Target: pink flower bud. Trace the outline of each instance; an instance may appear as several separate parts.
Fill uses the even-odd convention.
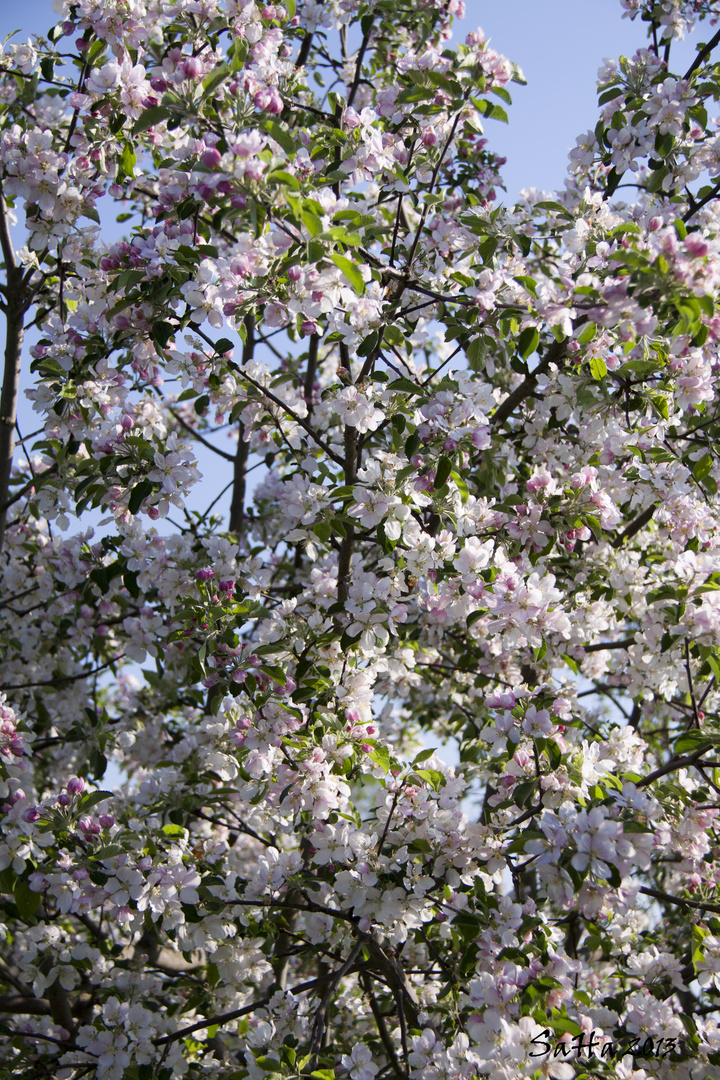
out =
[[[113,815],[108,813],[103,813],[99,815],[98,819],[100,826],[104,829],[110,829],[115,823],[115,819]]]
[[[121,419],[121,425],[123,430],[127,431],[131,430],[134,426],[135,421],[133,417],[129,414],[124,414]]]
[[[40,813],[36,806],[31,806],[22,813],[22,820],[28,823],[33,823],[40,819]]]
[[[288,273],[289,279],[293,282],[297,282],[302,276],[302,271],[301,267],[297,265],[294,265],[289,268]]]
[[[198,570],[195,575],[196,580],[203,582],[210,580],[214,578],[215,574],[214,570],[211,568],[205,567]]]
[[[69,806],[72,802],[72,797],[66,792],[64,792],[59,795],[57,800],[59,805],[63,807]]]
[[[270,92],[268,103],[266,107],[267,111],[273,115],[279,115],[283,112],[284,104],[281,96],[277,90],[273,89]]]
[[[202,163],[209,169],[216,169],[219,165],[221,161],[221,153],[214,147],[205,150],[201,156]]]
[[[67,784],[67,791],[72,795],[79,795],[85,790],[85,782],[83,778],[79,777],[71,777]]]
[[[186,79],[195,79],[202,74],[203,68],[202,62],[196,57],[190,57],[181,64],[181,71]]]

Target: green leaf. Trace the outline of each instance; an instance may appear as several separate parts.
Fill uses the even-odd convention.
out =
[[[467,484],[462,476],[455,470],[452,470],[451,476],[457,487],[461,497],[461,501],[464,506],[469,498],[469,490]]]
[[[203,98],[206,99],[210,97],[213,92],[230,74],[230,67],[226,64],[222,64],[204,77],[202,84],[203,92]]]
[[[366,338],[364,338],[356,350],[357,354],[364,357],[370,355],[376,347],[379,339],[379,335],[377,330],[373,330]]]
[[[443,486],[449,477],[453,469],[453,462],[448,456],[442,455],[438,463],[434,482],[434,486],[436,490]]]
[[[86,794],[81,800],[78,808],[82,813],[101,802],[115,797],[113,793],[108,791],[100,790]]]
[[[290,157],[294,157],[296,153],[296,146],[289,132],[276,121],[269,120],[264,123],[263,128],[285,151]]]
[[[295,0],[284,0],[285,6],[287,10],[288,14],[288,19],[292,19],[296,12],[296,5]]]
[[[301,218],[312,238],[316,238],[322,231],[322,223],[318,215],[309,210],[305,209],[301,211]]]
[[[331,259],[347,279],[358,296],[363,294],[365,285],[362,275],[356,264],[343,256],[333,253]]]
[[[184,836],[188,835],[188,830],[179,825],[171,823],[167,823],[161,828],[164,835],[169,837],[178,836]]]
[[[664,180],[669,174],[670,171],[665,165],[659,169],[653,171],[646,185],[646,190],[650,192],[655,192],[660,190]]]
[[[129,178],[134,178],[134,170],[137,160],[134,145],[130,142],[125,142],[118,161],[120,172]]]
[[[416,765],[428,759],[436,752],[436,748],[425,748],[417,754],[413,760],[412,765]]]
[[[388,384],[388,389],[414,394],[419,394],[423,393],[422,389],[407,378],[401,377]]]
[[[581,344],[587,344],[595,337],[597,330],[596,324],[589,323],[585,325],[575,339]]]
[[[600,357],[593,357],[589,362],[590,372],[594,379],[601,380],[607,375],[607,366],[605,360]]]
[[[713,464],[713,459],[711,453],[707,453],[692,465],[692,473],[697,481],[702,481],[711,471]]]
[[[131,514],[137,514],[144,500],[153,492],[154,487],[151,481],[144,480],[134,486],[129,499],[128,508]]]
[[[19,878],[15,885],[14,892],[14,901],[22,918],[29,919],[33,917],[39,906],[41,899],[41,894],[32,891],[29,886],[28,882],[23,878]]]
[[[537,781],[533,779],[528,781],[521,782],[514,788],[512,797],[515,805],[521,808],[532,801]]]
[[[266,180],[285,184],[296,190],[300,190],[301,185],[298,178],[285,170],[280,169],[276,169],[266,175]]]
[[[137,120],[133,127],[133,134],[139,134],[144,132],[150,128],[155,126],[172,115],[172,111],[164,106],[153,106],[145,111]]]
[[[165,349],[175,333],[175,328],[169,323],[161,320],[154,323],[152,327],[152,335],[153,339],[160,349]]]
[[[537,208],[556,213],[569,219],[573,219],[573,215],[561,204],[555,201],[549,200],[543,200],[534,204],[534,208]]]
[[[121,846],[117,844],[110,844],[97,849],[93,850],[92,857],[96,860],[110,859],[111,858],[124,853],[125,849]]]
[[[517,351],[523,359],[528,359],[536,350],[539,343],[539,334],[536,327],[527,327],[519,335]]]

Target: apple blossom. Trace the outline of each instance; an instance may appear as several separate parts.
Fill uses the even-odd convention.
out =
[[[620,0],[638,30],[638,51],[599,69],[599,114],[571,152],[565,188],[503,205],[502,164],[491,135],[523,73],[478,31],[448,45],[461,0],[257,4],[249,0],[54,0],[55,28],[0,55],[0,307],[7,326],[0,432],[0,930],[0,1039],[7,1076],[141,1080],[257,1080],[264,1076],[467,1080],[582,1075],[693,1080],[715,1076],[720,1048],[719,844],[720,526],[717,407],[720,267],[718,4],[710,0]],[[598,1031],[607,1042],[641,1037],[633,1055],[571,1057],[574,1045]],[[711,28],[690,64],[678,67],[673,43],[704,21]],[[22,389],[35,421],[28,433],[16,403]]]

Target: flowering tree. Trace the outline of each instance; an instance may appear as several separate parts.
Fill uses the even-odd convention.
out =
[[[54,0],[58,21],[46,38],[4,48],[0,86],[0,302],[7,328],[0,412],[1,648],[0,859],[4,941],[0,963],[0,1076],[145,1080],[181,1077],[454,1080],[592,1076],[704,1080],[720,1068],[720,844],[715,831],[720,805],[720,545],[718,372],[720,249],[719,29],[678,72],[671,47],[697,20],[720,21],[718,0],[622,0],[623,12],[648,28],[648,47],[600,69],[600,119],[573,149],[566,188],[552,197],[531,193],[512,209],[496,204],[501,164],[484,135],[523,76],[477,32],[450,49],[450,23],[462,0],[284,0]],[[40,429],[17,432],[17,405],[22,377]],[[114,203],[128,235],[108,244],[102,230]]]

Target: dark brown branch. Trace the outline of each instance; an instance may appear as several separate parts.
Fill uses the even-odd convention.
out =
[[[372,989],[370,980],[364,972],[360,977],[361,984],[369,1002],[378,1031],[389,1061],[397,1077],[401,1080],[406,1080],[406,1074],[402,1068],[398,1058],[382,1012]]]
[[[379,973],[385,980],[395,996],[401,1021],[401,1030],[406,1010],[412,1028],[418,1027],[418,1017],[419,1005],[417,997],[402,967],[395,957],[386,953],[380,945],[372,933],[365,933],[358,930],[359,939],[367,946],[371,959]]]
[[[702,746],[691,755],[683,755],[674,757],[664,765],[655,770],[647,776],[638,781],[636,785],[637,789],[647,786],[655,780],[663,776],[682,768],[693,765],[705,754],[713,748],[709,742],[706,746]]]
[[[181,426],[185,430],[204,446],[219,456],[229,461],[233,461],[235,456],[213,445],[210,441],[206,439],[195,429],[177,412],[172,407],[168,407],[168,410]]]
[[[314,430],[305,420],[297,415],[294,410],[269,390],[250,376],[237,365],[232,365],[241,377],[246,380],[283,411],[300,426],[304,429],[317,445],[337,464],[342,465],[343,460]]]
[[[62,1047],[73,1049],[74,1045],[71,1041],[59,1039],[53,1036],[46,1035],[38,1032],[32,1032],[15,1031],[11,1034],[15,1038],[20,1037],[28,1039],[35,1039],[49,1042]]]
[[[355,531],[353,522],[345,524],[346,534],[341,543],[338,560],[338,603],[343,604],[347,601],[350,571],[355,538]],[[357,427],[345,423],[344,436],[344,483],[347,487],[355,484],[357,467],[357,442],[358,436]],[[349,377],[350,374],[350,362],[347,347],[341,341],[340,350],[342,365]]]
[[[686,223],[707,204],[717,197],[720,192],[720,181],[713,186],[713,187],[701,200],[697,201],[693,199],[690,208],[682,217],[683,222]]]
[[[720,30],[718,30],[708,43],[701,48],[683,77],[685,80],[689,79],[693,72],[699,68],[705,59],[709,56],[712,51],[720,42]]]
[[[303,391],[308,411],[308,418],[311,418],[313,407],[313,391],[317,368],[319,341],[319,334],[312,334],[309,341],[308,358],[303,387]]]
[[[304,66],[308,58],[314,33],[310,32],[306,32],[302,42],[301,47],[296,60],[295,65],[296,70]]]
[[[626,649],[635,643],[635,638],[628,638],[623,640],[612,642],[602,642],[581,646],[586,653],[617,649]]]
[[[245,438],[245,430],[243,422],[238,423],[238,446],[234,460],[233,485],[228,530],[239,535],[243,532],[245,509],[247,467],[249,452],[249,443]],[[243,349],[242,363],[244,367],[253,360],[255,347],[255,316],[249,312],[244,318],[245,332],[245,341]]]
[[[372,33],[372,22],[364,34],[360,47],[356,63],[353,81],[348,94],[347,103],[348,108],[352,106],[360,83],[363,59]]]
[[[626,540],[631,538],[650,522],[657,507],[653,504],[645,510],[627,526],[623,532],[617,535],[613,541],[613,547],[620,548]]]
[[[678,906],[695,909],[720,912],[720,904],[709,904],[697,901],[693,901],[673,896],[667,893],[648,887],[640,887],[639,891],[658,900]]]
[[[33,477],[20,489],[7,498],[6,502],[0,508],[0,512],[5,512],[8,508],[21,499],[29,492],[38,485],[43,478],[57,473],[57,466],[54,464],[47,469]]]
[[[684,654],[686,674],[691,701],[693,717],[693,723],[695,727],[699,729],[701,725],[700,722],[699,711],[696,699],[690,661],[689,642],[686,637],[684,644]]]
[[[220,1026],[231,1021],[250,1014],[256,1010],[265,1007],[270,1001],[273,995],[268,995],[248,1005],[236,1010],[204,1019],[170,1034],[153,1040],[154,1045],[162,1045],[175,1042],[196,1031],[215,1025]],[[336,973],[332,972],[327,975],[316,978],[297,985],[291,988],[289,993],[297,994],[315,987],[333,979]]]
[[[59,675],[49,679],[22,684],[0,684],[0,691],[23,690],[43,686],[53,686],[78,681],[92,676],[110,667],[115,663],[124,658],[125,654],[123,653],[89,671],[84,672],[69,676],[65,676]]]
[[[318,1054],[321,1048],[326,1028],[326,1020],[327,1010],[333,995],[341,979],[354,968],[356,958],[362,946],[361,940],[356,940],[346,960],[341,966],[329,975],[329,984],[316,1011],[311,1034],[309,1051],[311,1055],[311,1068],[313,1068]]]
[[[521,384],[514,389],[509,395],[498,407],[490,419],[491,426],[499,427],[511,416],[519,404],[532,394],[536,390],[538,376],[547,372],[551,364],[559,361],[565,355],[566,343],[553,342],[549,347],[545,355],[534,370],[528,374]],[[579,319],[577,325],[581,324]]]
[[[21,355],[24,327],[25,294],[22,269],[18,266],[9,230],[6,204],[0,191],[0,246],[4,258],[7,280],[6,335],[3,379],[0,394],[0,553],[3,548],[7,517],[7,504],[12,465],[21,364]]]
[[[0,996],[0,1013],[12,1013],[32,1015],[51,1015],[51,1007],[47,1000],[34,997],[28,997],[17,995],[10,996]]]

